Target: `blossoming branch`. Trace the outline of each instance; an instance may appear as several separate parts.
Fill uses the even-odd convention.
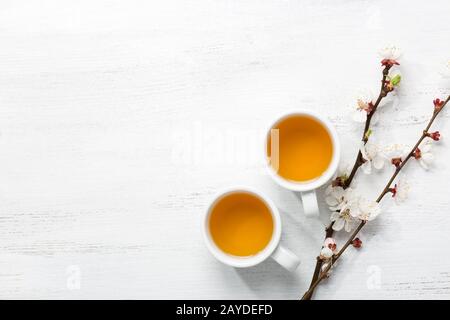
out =
[[[399,65],[398,59],[401,54],[399,49],[395,47],[385,47],[380,53],[382,58],[381,65],[383,66],[380,90],[377,98],[374,100],[371,93],[358,97],[355,110],[354,109],[352,118],[357,122],[364,123],[360,147],[353,166],[349,173],[345,172],[341,172],[332,182],[326,192],[327,196],[326,201],[333,213],[331,217],[331,223],[325,228],[325,239],[330,239],[333,235],[334,231],[338,231],[344,228],[347,232],[351,231],[351,223],[352,217],[346,209],[347,203],[343,200],[349,198],[353,190],[349,188],[359,168],[361,168],[368,175],[372,170],[372,166],[376,169],[381,169],[384,165],[384,159],[379,156],[378,147],[375,145],[367,145],[369,138],[372,133],[370,126],[378,121],[378,113],[375,112],[383,106],[382,101],[385,98],[400,84],[401,78],[400,74],[390,72],[392,68]],[[332,252],[321,252],[317,259],[315,268],[310,286],[316,282],[320,274],[324,260],[323,255],[332,255]],[[322,251],[327,251],[327,244],[323,244]],[[312,298],[309,295],[307,299]]]
[[[431,145],[430,141],[440,141],[440,135],[439,131],[430,132],[430,128],[438,115],[450,100],[450,95],[444,100],[436,99],[433,101],[434,107],[432,116],[415,145],[410,150],[405,156],[396,157],[391,159],[391,163],[395,168],[394,172],[388,181],[385,187],[376,200],[372,202],[365,200],[362,203],[359,198],[353,196],[353,193],[345,194],[342,198],[342,202],[346,202],[345,206],[341,206],[340,212],[344,208],[347,213],[352,216],[358,217],[360,223],[352,233],[341,249],[337,251],[337,245],[334,239],[330,238],[326,239],[319,259],[324,262],[322,269],[317,278],[303,296],[302,299],[306,300],[311,298],[312,294],[317,286],[325,278],[329,276],[329,272],[336,262],[350,245],[359,248],[362,243],[360,239],[356,237],[359,232],[367,223],[375,218],[381,211],[379,205],[380,201],[389,193],[395,198],[399,196],[403,191],[398,183],[392,185],[402,169],[410,159],[414,159],[420,162],[426,168],[428,168],[428,163],[432,158],[430,151]],[[343,188],[338,186],[336,188]]]

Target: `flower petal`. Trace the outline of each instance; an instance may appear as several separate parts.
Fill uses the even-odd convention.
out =
[[[399,203],[404,201],[408,198],[408,194],[410,189],[409,183],[406,181],[402,179],[397,182],[397,192],[395,196],[395,200]]]
[[[384,158],[380,156],[377,156],[372,160],[374,168],[379,170],[383,168],[385,163],[385,159]]]
[[[398,59],[401,55],[402,54],[401,50],[397,47],[392,45],[393,46],[387,46],[379,50],[379,55],[383,58],[390,59],[394,59],[394,60]]]
[[[371,214],[368,214],[367,220],[370,221],[374,220],[381,212],[382,211],[378,208],[374,209],[369,213]]]
[[[369,156],[368,156],[365,143],[362,140],[360,143],[360,151],[362,155],[362,156],[365,160],[369,160]]]
[[[430,164],[433,161],[434,157],[432,153],[428,152],[429,153],[422,153],[422,157],[421,157],[424,162],[426,162],[426,164]]]
[[[339,187],[334,187],[332,191],[332,195],[338,199],[341,199],[344,195],[345,191],[342,187],[338,186]]]
[[[382,211],[378,208],[371,208],[367,215],[368,216],[367,220],[370,221],[374,220],[381,212]]]
[[[361,88],[357,90],[356,98],[357,101],[362,101],[366,103],[373,102],[375,101],[375,94],[369,89],[365,88]]]
[[[350,205],[349,211],[351,216],[355,218],[357,218],[361,215],[361,211],[358,205],[358,203],[354,203],[351,207]]]
[[[429,168],[425,161],[421,158],[419,160],[419,164],[426,170],[430,169]]]
[[[368,157],[367,159],[372,159],[376,157],[378,152],[379,146],[373,143],[366,143],[365,148],[366,153]]]
[[[357,198],[358,196],[358,195],[355,189],[350,187],[346,189],[345,190],[344,197],[346,201],[350,201]]]
[[[336,231],[340,231],[344,226],[345,222],[345,220],[341,217],[336,220],[335,221],[333,225],[332,229]]]
[[[350,232],[352,228],[351,224],[349,220],[347,220],[345,224],[344,228],[346,232]]]
[[[344,203],[343,202],[335,206],[329,206],[329,209],[333,212],[338,212],[338,213],[340,212],[342,207]]]
[[[329,259],[330,258],[333,256],[333,251],[329,248],[327,247],[323,247],[320,253],[320,255],[321,257]]]
[[[337,199],[333,196],[327,196],[325,199],[326,202],[328,206],[333,206],[333,207],[338,205],[339,203]]]
[[[373,201],[370,201],[366,199],[361,199],[360,203],[359,204],[361,211],[360,217],[361,219],[370,221],[374,219],[378,216],[381,211],[381,209],[378,203]]]
[[[420,148],[423,154],[424,153],[428,153],[430,152],[432,148],[432,144],[428,141],[424,143]]]
[[[335,211],[331,214],[330,219],[331,221],[335,221],[341,217],[341,216],[340,212],[337,212]]]

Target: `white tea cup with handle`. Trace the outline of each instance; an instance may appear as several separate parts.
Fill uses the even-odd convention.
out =
[[[338,135],[334,127],[329,120],[315,112],[304,110],[284,114],[271,124],[265,138],[265,152],[267,168],[270,175],[276,183],[285,188],[300,193],[305,214],[309,217],[318,216],[319,212],[317,198],[315,190],[323,185],[332,178],[338,167],[340,159],[340,144]]]
[[[208,249],[217,260],[227,265],[239,268],[251,267],[259,264],[270,257],[286,269],[292,272],[297,269],[300,262],[299,258],[292,252],[280,244],[282,226],[279,211],[272,201],[258,190],[243,186],[239,186],[224,190],[214,197],[207,209],[202,220],[202,229],[205,242]]]

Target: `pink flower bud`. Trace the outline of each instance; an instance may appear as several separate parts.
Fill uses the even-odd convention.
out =
[[[390,192],[392,193],[392,197],[395,197],[397,193],[397,183],[396,185],[395,183],[394,188],[389,188],[389,192]]]
[[[394,65],[399,65],[399,64],[396,60],[392,59],[383,59],[381,62],[381,64],[382,66],[391,67]]]
[[[336,251],[337,245],[334,239],[330,237],[325,239],[324,244],[323,246],[328,248],[332,250],[334,253],[335,249]]]
[[[435,109],[436,112],[441,110],[445,103],[445,101],[443,101],[438,98],[436,98],[433,102]]]
[[[362,242],[359,238],[355,238],[352,242],[353,247],[357,248],[361,248],[362,246]]]
[[[439,141],[440,139],[440,135],[439,131],[435,131],[437,132],[427,133],[427,136],[434,140],[435,141]]]
[[[391,163],[397,168],[401,165],[402,161],[401,157],[396,157],[398,158],[393,158],[391,159]]]
[[[416,159],[420,159],[421,157],[421,150],[418,148],[416,148],[413,153],[414,158]]]

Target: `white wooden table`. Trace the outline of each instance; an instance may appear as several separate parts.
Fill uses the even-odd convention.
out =
[[[321,220],[305,220],[298,196],[276,186],[262,170],[260,140],[266,124],[283,111],[299,108],[314,109],[328,116],[336,126],[344,147],[343,161],[353,162],[362,128],[352,123],[348,116],[355,95],[362,87],[378,91],[381,70],[376,50],[392,42],[403,49],[402,67],[403,83],[396,103],[385,109],[372,137],[382,143],[414,143],[432,111],[432,99],[449,94],[449,83],[438,72],[450,57],[449,1],[366,1],[198,0],[132,1],[42,1],[4,0],[0,5],[0,298],[93,298],[296,299],[308,286],[329,214],[323,203]],[[389,199],[383,202],[383,214],[361,232],[362,250],[349,249],[329,280],[317,290],[316,299],[380,298],[435,299],[450,298],[450,260],[449,147],[450,125],[446,111],[435,125],[445,138],[434,150],[437,160],[428,173],[412,162],[404,172],[412,188],[408,202],[397,206]],[[208,199],[220,188],[240,183],[263,189],[281,209],[284,226],[282,242],[300,256],[303,262],[296,274],[288,274],[271,260],[251,269],[237,270],[221,265],[207,251],[200,236],[199,219]],[[386,170],[372,177],[360,176],[359,185],[372,197],[380,191],[390,172]],[[318,194],[323,202],[323,188]]]

